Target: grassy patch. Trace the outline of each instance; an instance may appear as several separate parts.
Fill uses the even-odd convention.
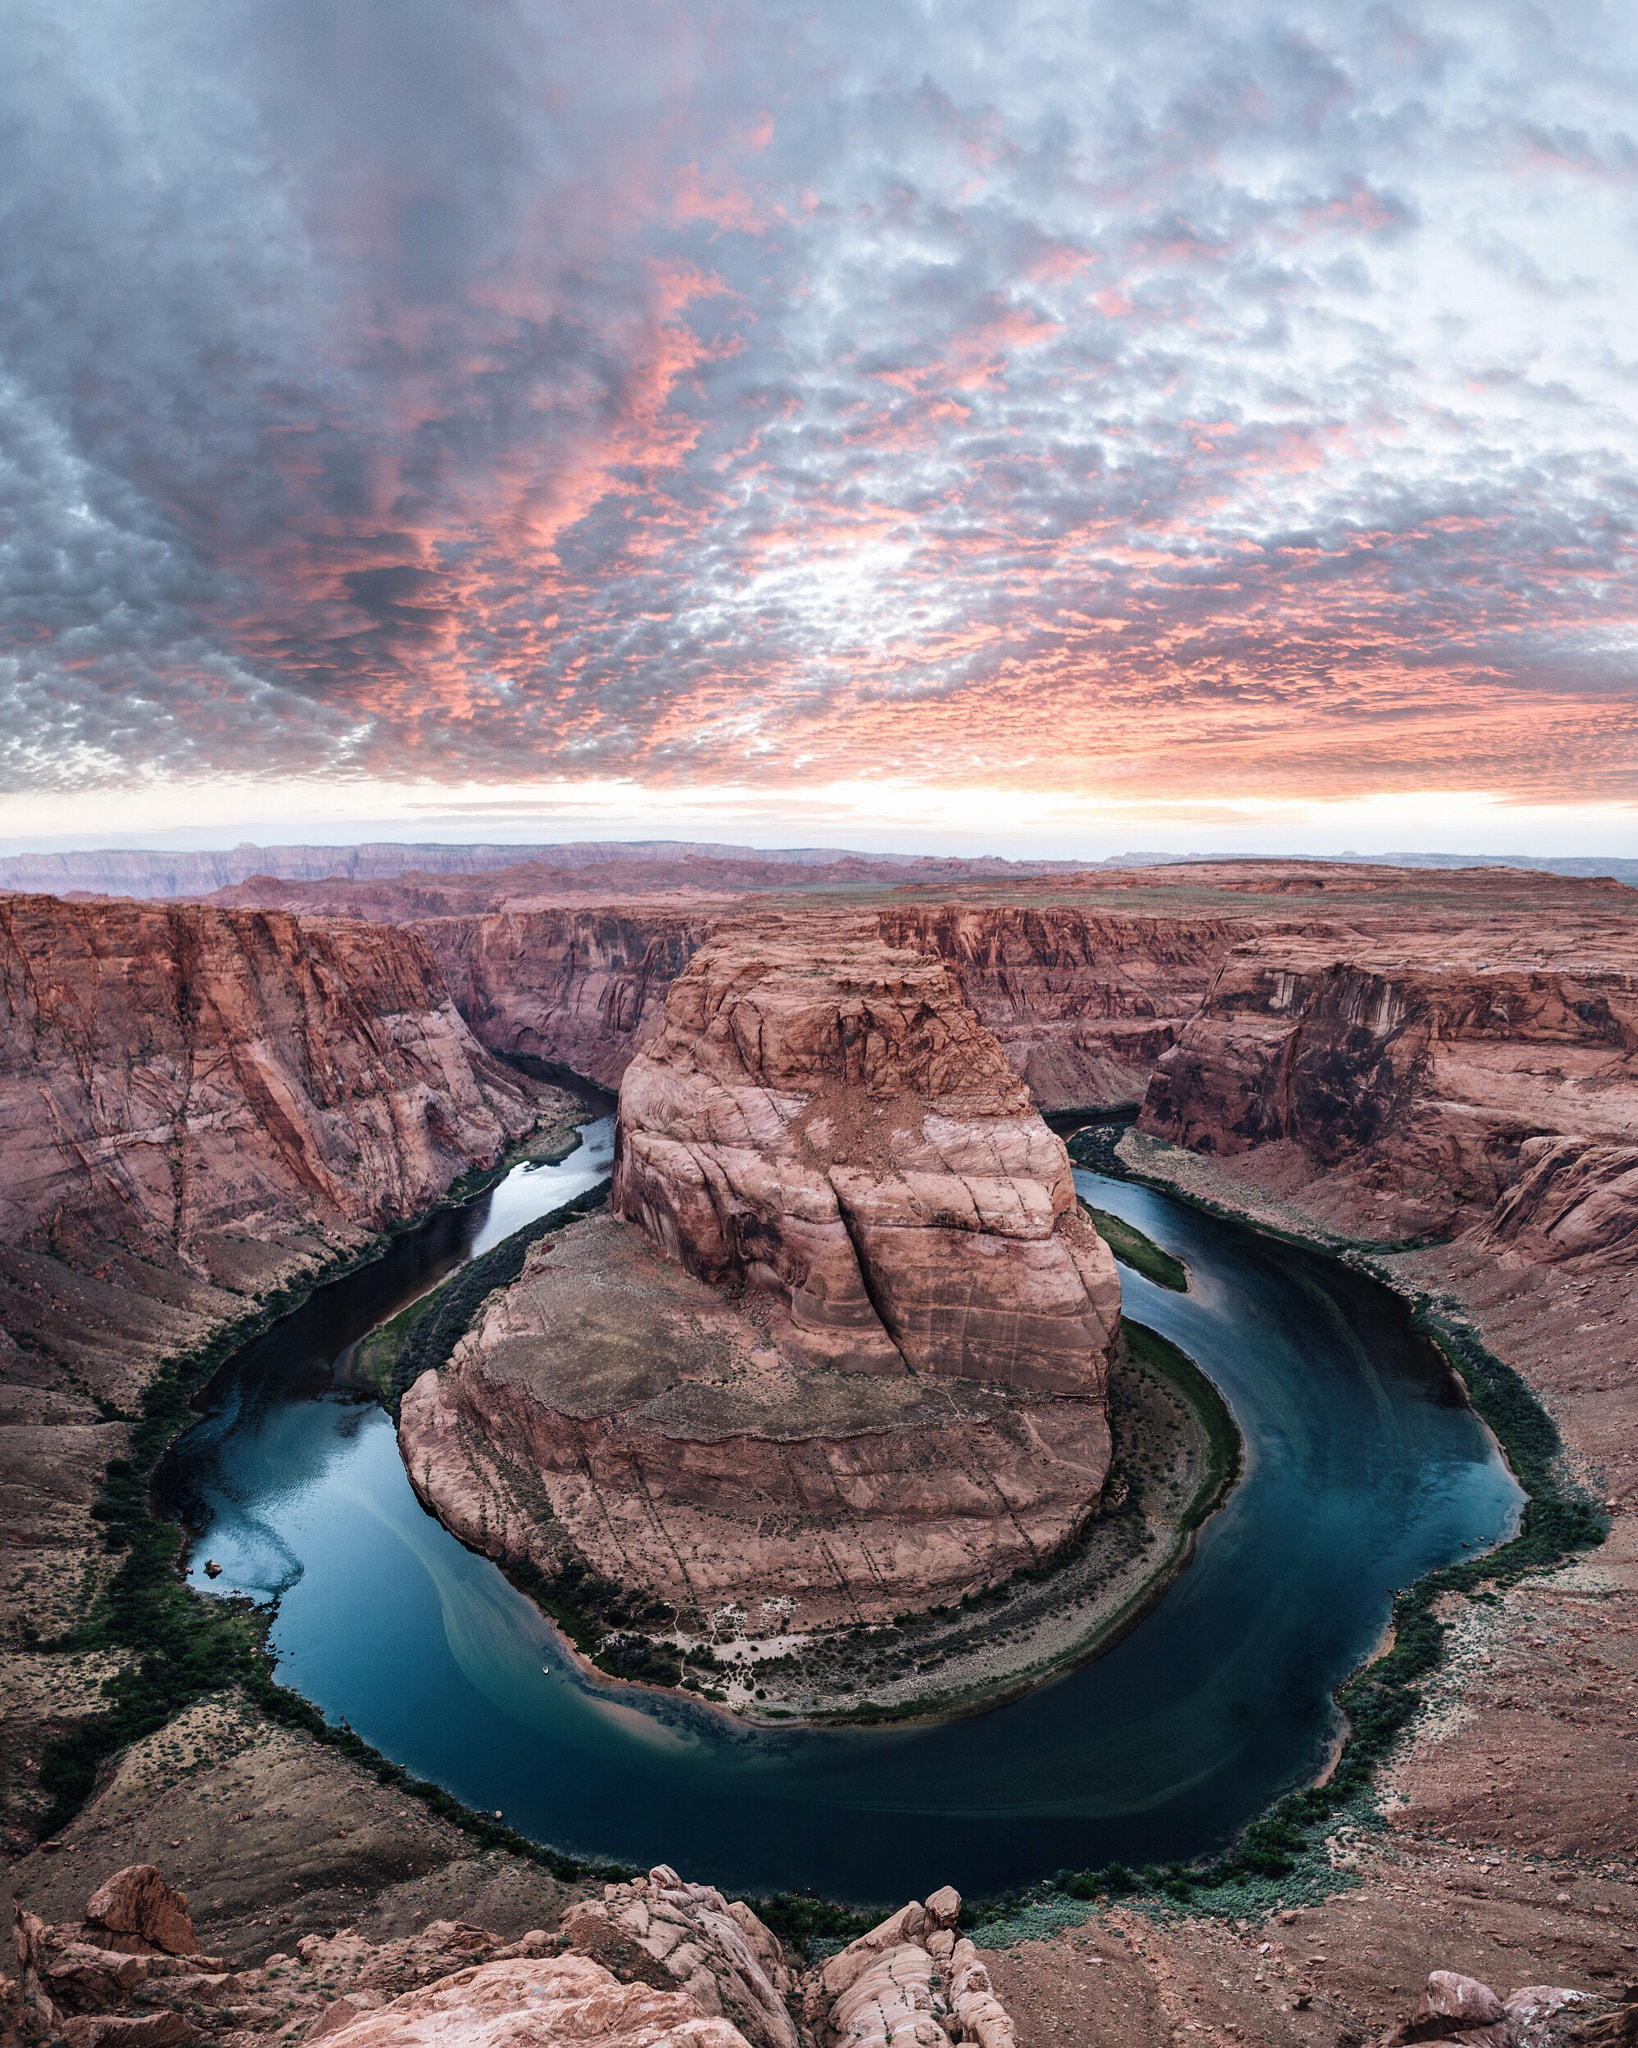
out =
[[[1081,1206],[1091,1219],[1098,1233],[1118,1260],[1157,1284],[1179,1293],[1188,1292],[1187,1268],[1182,1262],[1164,1250],[1132,1224],[1083,1200]]]
[[[794,1949],[801,1957],[833,1953],[867,1931],[884,1915],[869,1915],[808,1893],[785,1892],[748,1899],[751,1908],[787,1949]]]
[[[1183,1532],[1197,1528],[1228,1494],[1240,1475],[1244,1457],[1243,1437],[1229,1407],[1214,1383],[1181,1348],[1147,1326],[1123,1317],[1122,1334],[1130,1354],[1171,1385],[1200,1422],[1208,1439],[1208,1464],[1202,1481],[1178,1524]]]

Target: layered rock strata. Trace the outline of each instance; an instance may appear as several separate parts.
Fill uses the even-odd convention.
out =
[[[660,1028],[667,991],[711,926],[707,916],[661,911],[553,909],[431,919],[412,927],[440,967],[459,1010],[481,1043],[499,1052],[527,1055],[563,1066],[615,1090],[632,1058]]]
[[[885,942],[945,961],[957,975],[964,996],[983,1024],[994,1033],[1039,1106],[1049,1111],[1139,1104],[1158,1060],[1171,1046],[1196,1010],[1228,949],[1254,928],[1244,917],[1098,913],[1058,906],[1019,908],[961,904],[887,909],[878,914],[877,926]]]
[[[1638,1251],[1638,948],[1629,934],[1605,934],[1596,951],[1544,946],[1539,934],[1485,932],[1446,936],[1436,955],[1354,935],[1351,941],[1261,938],[1232,951],[1175,1047],[1162,1058],[1144,1104],[1142,1127],[1192,1149],[1244,1161],[1269,1188],[1302,1193],[1307,1207],[1346,1231],[1388,1240],[1480,1230],[1494,1247],[1536,1264]]]
[[[764,934],[724,936],[697,956],[669,994],[664,1030],[628,1070],[622,1089],[612,1202],[670,1257],[708,1282],[767,1289],[789,1314],[785,1343],[801,1357],[858,1373],[918,1373],[1102,1400],[1106,1362],[1118,1325],[1119,1285],[1111,1255],[1076,1205],[1069,1161],[992,1036],[975,1019],[946,964],[838,933],[816,948],[802,931],[782,927]]]
[[[347,924],[303,924],[285,914],[16,897],[0,899],[0,1136],[8,1166],[0,1182],[0,1237],[12,1245],[41,1230],[79,1229],[104,1241],[169,1252],[204,1275],[267,1262],[267,1235],[334,1225],[371,1229],[433,1201],[466,1167],[492,1159],[535,1122],[533,1091],[473,1039],[425,947],[409,932]]]
[[[663,1031],[626,1073],[612,1214],[578,1224],[533,1248],[519,1283],[491,1302],[442,1375],[424,1374],[403,1400],[399,1430],[412,1483],[464,1540],[555,1574],[570,1556],[667,1604],[669,1626],[768,1636],[873,1620],[949,1601],[1056,1555],[1094,1512],[1110,1456],[1104,1391],[1121,1298],[1112,1256],[1075,1206],[1067,1155],[942,965],[833,931],[819,956],[787,930],[709,946],[671,988]]]
[[[941,905],[891,907],[844,920],[815,909],[810,920],[818,932],[847,922],[856,933],[949,965],[968,1003],[1046,1111],[1139,1102],[1157,1058],[1173,1044],[1231,945],[1254,929],[1248,918],[1095,913],[1072,907],[1027,908]],[[764,925],[766,910],[683,911],[628,904],[599,909],[516,908],[485,915],[422,916],[412,927],[438,961],[464,1017],[483,1043],[498,1051],[539,1056],[616,1089],[630,1061],[657,1035],[670,985],[708,938]],[[395,884],[401,917],[415,915],[411,898]]]
[[[0,897],[0,1481],[8,1519],[8,1618],[52,1636],[69,1625],[97,1532],[87,1513],[108,1460],[127,1449],[125,1425],[110,1413],[134,1409],[147,1376],[164,1357],[193,1349],[276,1291],[440,1197],[464,1171],[491,1163],[535,1124],[542,1091],[498,1062],[472,1037],[424,946],[406,931],[299,922],[288,915],[120,902],[68,904],[47,896]]]

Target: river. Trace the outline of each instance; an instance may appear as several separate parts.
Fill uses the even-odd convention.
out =
[[[1279,1244],[1146,1189],[1076,1170],[1083,1195],[1135,1224],[1189,1266],[1190,1292],[1176,1295],[1121,1267],[1126,1310],[1184,1348],[1224,1393],[1247,1442],[1245,1477],[1200,1534],[1195,1559],[1142,1623],[1105,1655],[1013,1704],[936,1728],[835,1731],[748,1729],[686,1697],[589,1682],[566,1657],[552,1629],[490,1562],[465,1550],[414,1499],[384,1410],[349,1389],[335,1364],[358,1337],[456,1264],[597,1182],[609,1169],[613,1121],[604,1118],[560,1167],[521,1167],[476,1203],[407,1234],[381,1263],[330,1285],[222,1370],[161,1472],[161,1498],[204,1530],[190,1560],[196,1586],[277,1602],[272,1638],[280,1678],[398,1762],[544,1843],[642,1865],[664,1860],[732,1890],[806,1887],[847,1900],[894,1903],[946,1881],[979,1895],[1070,1866],[1162,1862],[1214,1849],[1275,1796],[1314,1774],[1335,1734],[1334,1688],[1380,1637],[1396,1587],[1512,1532],[1523,1498],[1485,1431],[1392,1294],[1335,1261]]]

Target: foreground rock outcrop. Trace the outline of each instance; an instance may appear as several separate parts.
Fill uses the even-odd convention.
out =
[[[0,2025],[7,2041],[63,2040],[71,2048],[186,2048],[207,2034],[241,2048],[272,2039],[329,2042],[332,2048],[416,2048],[490,2043],[511,2048],[798,2048],[1015,2047],[1016,2033],[971,1943],[958,1937],[961,1898],[949,1887],[908,1905],[820,1967],[800,1972],[751,1906],[661,1867],[572,1906],[555,1932],[535,1928],[510,1943],[479,1926],[439,1919],[396,1941],[372,1942],[349,1929],[301,1938],[293,1955],[274,1951],[260,1966],[234,1970],[221,1957],[98,1949],[72,1927],[52,1926],[19,1905],[14,1911],[17,1976],[0,1975]],[[109,1881],[175,1898],[156,1869],[143,1866]]]
[[[1076,1206],[1066,1153],[943,967],[844,929],[815,946],[779,928],[704,948],[671,989],[663,1032],[626,1073],[612,1215],[586,1220],[534,1247],[519,1283],[492,1299],[443,1374],[424,1374],[403,1400],[399,1431],[412,1484],[462,1538],[500,1557],[525,1557],[552,1580],[581,1569],[659,1600],[659,1632],[768,1637],[872,1620],[948,1602],[1057,1555],[1094,1512],[1110,1458],[1104,1391],[1121,1299],[1113,1258]]]

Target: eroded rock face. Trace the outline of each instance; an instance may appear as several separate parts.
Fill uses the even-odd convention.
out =
[[[1046,1110],[1122,1106],[1141,1102],[1156,1062],[1173,1044],[1198,1006],[1228,949],[1255,928],[1248,918],[1116,914],[1071,908],[941,905],[887,909],[878,914],[877,927],[886,943],[946,961],[979,1020],[994,1033],[1039,1107]]]
[[[957,1938],[961,1899],[949,1886],[905,1907],[825,1964],[796,1979],[778,1940],[750,1906],[662,1866],[572,1905],[554,1933],[538,1927],[509,1942],[479,1926],[435,1919],[407,1937],[375,1943],[352,1928],[302,1938],[294,1956],[276,1950],[261,1967],[227,1970],[219,1958],[134,1957],[96,1950],[14,1904],[17,1977],[0,1974],[0,2028],[7,2040],[64,2039],[74,2048],[179,2048],[202,2037],[187,2013],[207,2023],[207,2036],[247,2048],[263,2041],[324,2041],[336,2048],[515,2048],[573,2042],[582,2048],[862,2048],[1015,2047],[1016,2032],[970,1942]]]
[[[667,990],[711,927],[709,917],[665,911],[547,909],[426,920],[412,928],[438,962],[461,1013],[484,1046],[560,1064],[607,1087],[616,1089],[631,1059],[660,1027]]]
[[[402,1402],[399,1435],[412,1484],[462,1539],[498,1557],[525,1557],[550,1578],[588,1563],[599,1578],[661,1601],[657,1626],[767,1637],[876,1620],[954,1600],[1058,1554],[1094,1512],[1109,1464],[1106,1371],[1120,1316],[1114,1260],[1075,1206],[1068,1157],[942,964],[885,949],[868,929],[822,922],[815,938],[778,929],[713,942],[671,987],[664,1030],[626,1073],[613,1197],[621,1214],[590,1218],[538,1243],[516,1285],[492,1298],[442,1374],[424,1374]]]
[[[607,1969],[579,1955],[490,1962],[401,1996],[379,2010],[362,2013],[322,2036],[335,2048],[526,2048],[546,2048],[559,2042],[585,2048],[748,2048],[743,2035],[730,2022],[705,2014],[688,1993],[620,1983]]]
[[[1260,1153],[1314,1209],[1349,1231],[1389,1239],[1485,1226],[1498,1243],[1537,1263],[1632,1247],[1638,1225],[1638,960],[1624,934],[1593,961],[1555,958],[1530,938],[1480,932],[1429,943],[1435,957],[1372,940],[1261,939],[1233,951],[1174,1049],[1163,1057],[1144,1106],[1143,1127],[1196,1149],[1226,1155]]]
[[[947,962],[976,1017],[995,1035],[1043,1110],[1140,1102],[1156,1059],[1173,1044],[1229,948],[1255,928],[1249,918],[1147,916],[1075,909],[942,905],[888,908],[857,926],[892,947]],[[694,911],[630,904],[599,909],[515,908],[482,915],[422,915],[413,928],[439,962],[463,1015],[483,1043],[496,1050],[540,1056],[617,1089],[628,1064],[659,1032],[668,988],[702,944],[759,922],[761,914],[728,908]],[[388,909],[348,898],[344,915],[389,915]],[[816,928],[836,923],[818,912]]]
[[[8,1166],[0,1181],[0,1230],[12,1244],[43,1226],[74,1224],[101,1240],[171,1248],[185,1264],[254,1260],[257,1239],[271,1226],[337,1223],[373,1228],[428,1204],[471,1164],[491,1161],[535,1120],[528,1088],[479,1046],[457,1013],[431,957],[411,934],[378,927],[299,923],[289,915],[117,902],[68,904],[43,895],[0,898],[0,1141]]]
[[[753,2048],[801,2048],[786,2001],[793,1983],[779,1942],[743,1901],[728,1901],[714,1887],[686,1882],[670,1867],[661,1865],[631,1883],[606,1885],[603,1899],[571,1908],[560,1932],[571,1949],[605,1963],[627,1978],[642,1972],[645,1961],[655,1966],[653,1982],[678,1984],[709,2015],[730,2020]]]
[[[913,1901],[810,1973],[801,1986],[803,2013],[820,2048],[899,2048],[912,2041],[920,2048],[953,2048],[953,2043],[971,2043],[976,2048],[1016,2048],[1017,2031],[971,1941],[959,1936],[960,1895],[950,1886],[930,1894],[925,1904]]]
[[[663,1028],[623,1080],[612,1203],[669,1257],[712,1284],[766,1288],[789,1305],[788,1345],[807,1359],[857,1373],[912,1373],[1101,1399],[1119,1312],[1119,1285],[1111,1255],[1077,1209],[1068,1158],[992,1035],[977,1022],[944,963],[888,948],[869,936],[779,929],[720,937],[697,955],[669,993]]]
[[[87,1514],[108,1460],[127,1450],[125,1424],[108,1420],[108,1405],[134,1411],[147,1376],[161,1359],[197,1348],[276,1290],[308,1278],[328,1257],[362,1248],[372,1232],[437,1200],[466,1169],[491,1162],[534,1125],[541,1091],[487,1054],[461,1020],[428,953],[409,933],[344,924],[304,924],[287,915],[127,902],[67,903],[40,895],[0,897],[0,1454],[15,1541],[0,1560],[0,1592],[12,1618],[55,1635],[101,1533]]]

